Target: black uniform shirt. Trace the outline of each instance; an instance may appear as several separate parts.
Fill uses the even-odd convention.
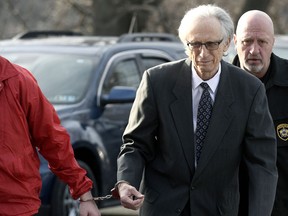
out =
[[[274,123],[277,139],[277,155],[278,181],[275,201],[272,216],[288,216],[288,60],[279,57],[272,53],[270,65],[268,70],[265,76],[261,79],[265,86],[269,105],[270,112],[272,116]],[[240,63],[237,55],[234,59],[233,64],[240,67]],[[246,214],[244,209],[244,216],[248,215]],[[242,211],[239,216],[243,214]]]

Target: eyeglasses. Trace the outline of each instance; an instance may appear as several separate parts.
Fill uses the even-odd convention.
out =
[[[187,46],[188,46],[190,50],[200,50],[200,47],[201,49],[203,45],[205,46],[207,50],[212,51],[212,50],[216,50],[220,47],[219,46],[223,40],[222,38],[221,40],[212,42],[213,41],[204,42],[206,43],[196,42],[187,42]]]

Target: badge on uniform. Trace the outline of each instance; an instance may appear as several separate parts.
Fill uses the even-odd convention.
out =
[[[287,141],[288,139],[288,124],[279,124],[277,127],[277,133],[278,137],[284,141]]]

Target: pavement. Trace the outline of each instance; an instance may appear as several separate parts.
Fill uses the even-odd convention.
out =
[[[125,208],[121,206],[116,206],[118,207],[114,207],[104,208],[100,209],[101,213],[101,216],[139,216],[138,211],[137,211],[126,209]]]

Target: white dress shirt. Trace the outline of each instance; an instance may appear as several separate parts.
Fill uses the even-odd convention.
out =
[[[204,81],[200,78],[196,72],[196,71],[192,65],[192,91],[193,115],[193,119],[194,133],[196,129],[197,117],[198,107],[199,103],[203,90],[203,88],[199,85],[203,82],[206,82],[209,86],[209,92],[211,96],[212,100],[212,104],[214,103],[218,85],[219,83],[221,71],[221,65],[219,62],[219,68],[217,72],[211,79]]]

